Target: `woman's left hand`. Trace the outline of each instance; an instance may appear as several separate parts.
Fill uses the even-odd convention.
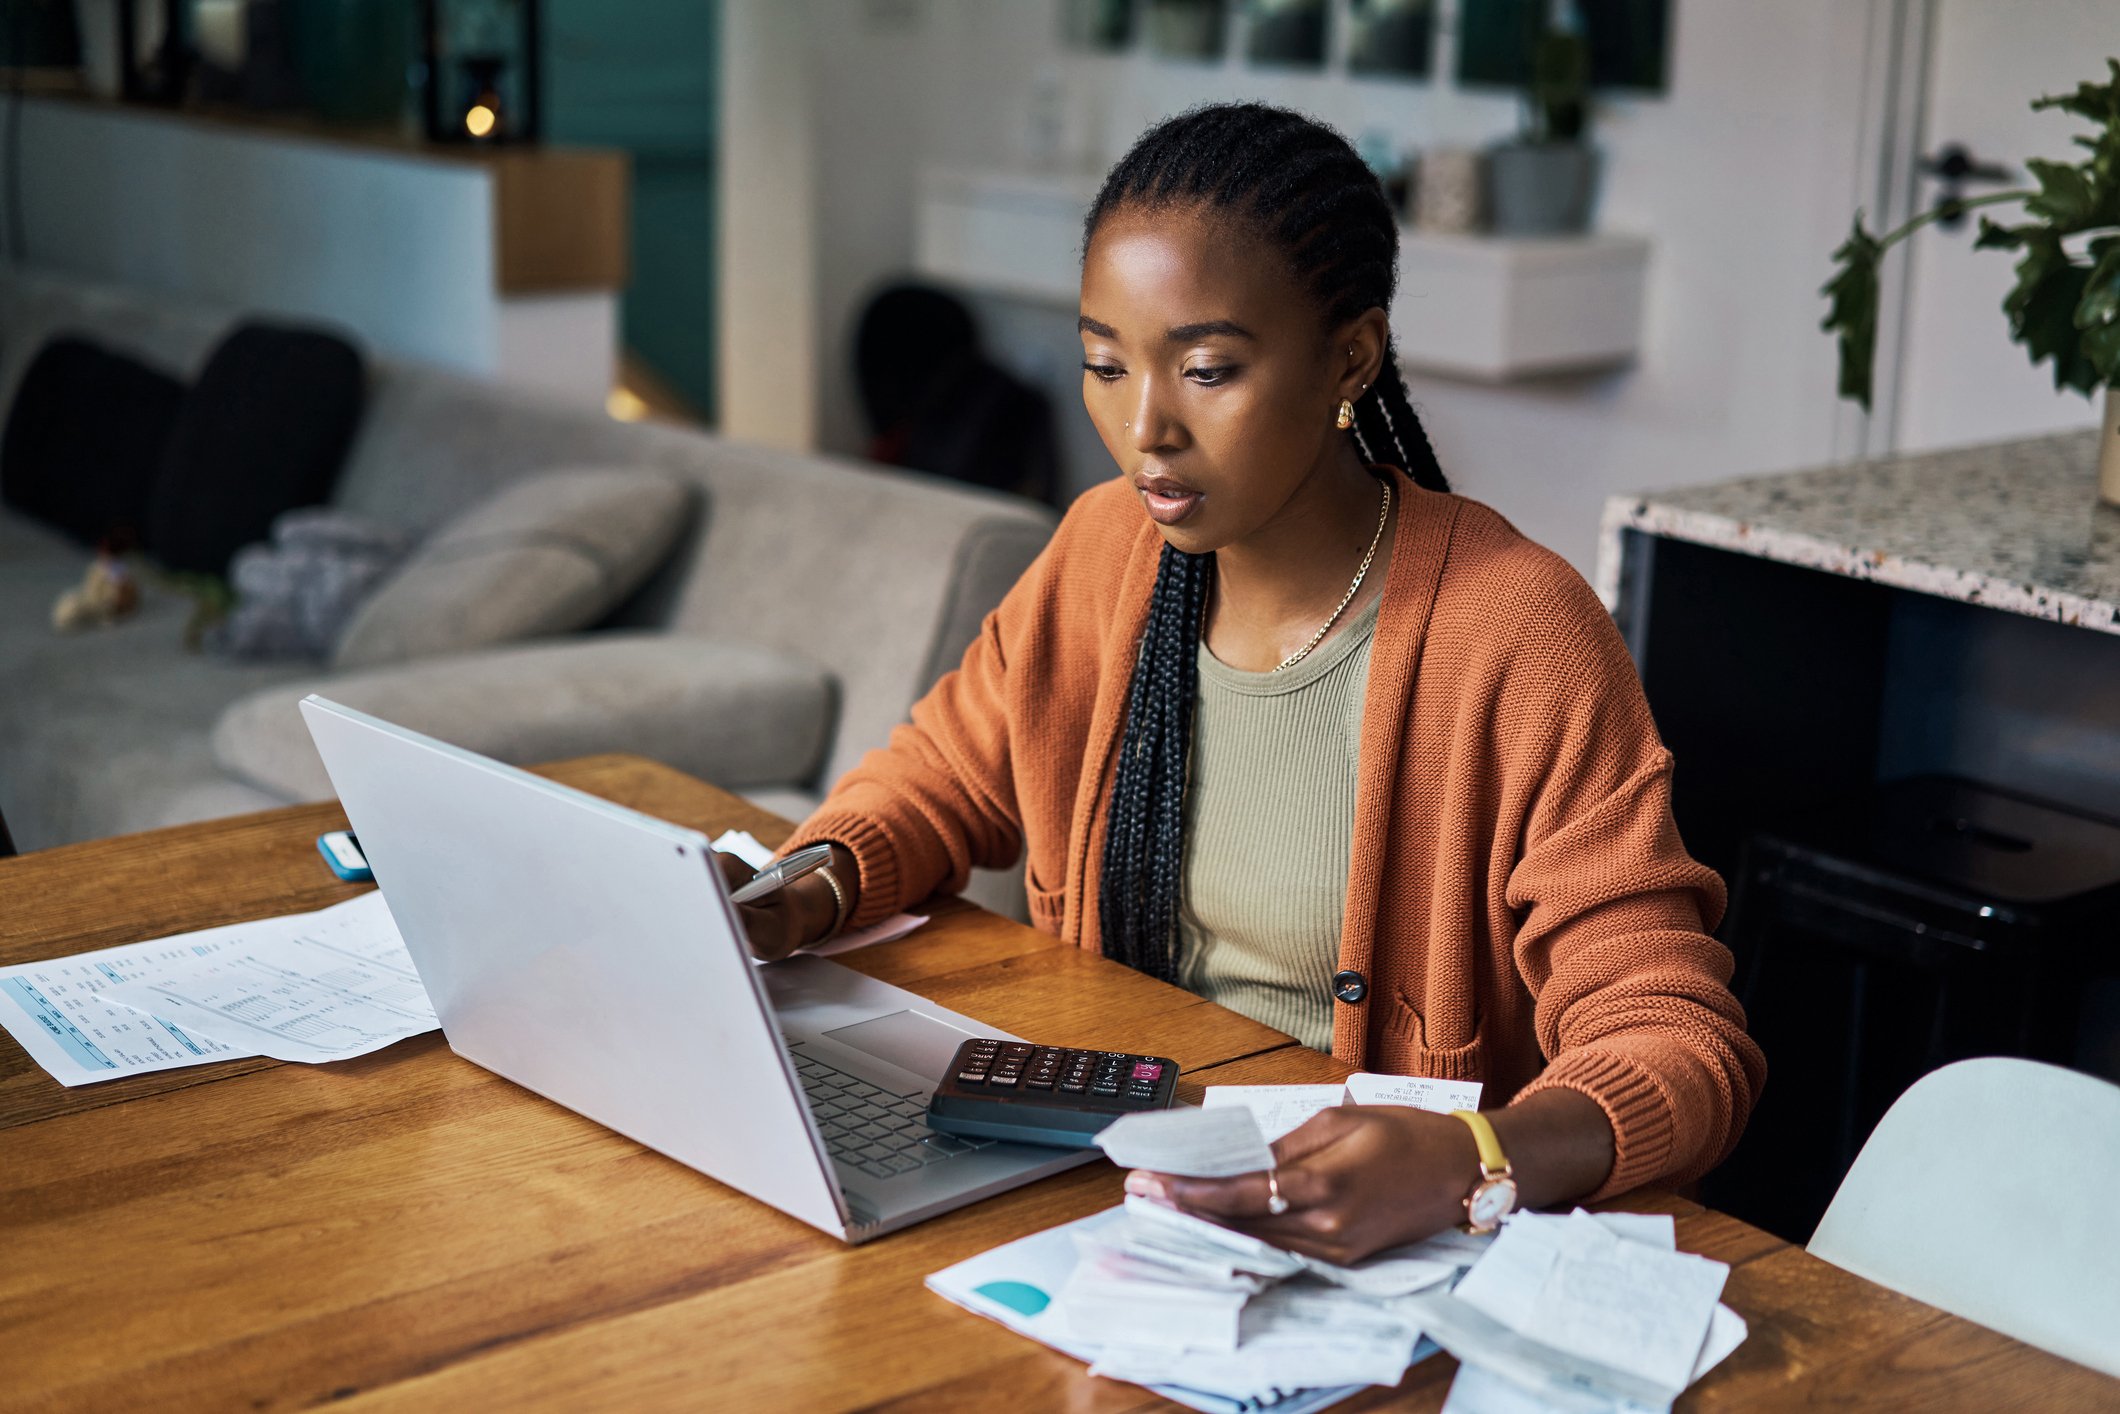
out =
[[[1464,1200],[1482,1176],[1471,1128],[1453,1117],[1399,1105],[1328,1108],[1273,1144],[1279,1193],[1289,1206],[1283,1215],[1270,1215],[1268,1174],[1261,1172],[1216,1179],[1190,1178],[1135,1171],[1128,1175],[1125,1191],[1168,1202],[1195,1215],[1244,1231],[1282,1247],[1339,1264],[1352,1263],[1387,1248],[1417,1241],[1465,1220]]]

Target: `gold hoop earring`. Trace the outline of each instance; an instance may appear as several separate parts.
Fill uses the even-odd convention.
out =
[[[1351,427],[1354,419],[1354,408],[1351,400],[1343,399],[1339,405],[1335,422],[1336,427],[1340,430],[1346,430]]]

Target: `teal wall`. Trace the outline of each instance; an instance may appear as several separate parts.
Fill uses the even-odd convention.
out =
[[[546,0],[545,130],[550,141],[624,148],[633,156],[632,279],[623,302],[622,329],[625,344],[708,420],[715,419],[715,135],[719,0]]]

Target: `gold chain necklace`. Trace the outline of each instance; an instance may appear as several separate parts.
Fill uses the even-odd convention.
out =
[[[1345,596],[1308,642],[1270,671],[1278,672],[1286,669],[1301,661],[1320,643],[1360,589],[1378,546],[1388,517],[1392,498],[1391,484],[1387,479],[1383,484],[1383,497],[1377,529]]]

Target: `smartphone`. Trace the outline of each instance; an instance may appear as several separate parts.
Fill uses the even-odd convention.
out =
[[[770,864],[753,878],[731,893],[732,901],[740,904],[754,902],[773,893],[830,862],[832,847],[828,844],[818,844],[794,852]]]
[[[319,851],[335,875],[348,882],[373,882],[373,874],[354,834],[346,830],[325,832],[316,839]]]

